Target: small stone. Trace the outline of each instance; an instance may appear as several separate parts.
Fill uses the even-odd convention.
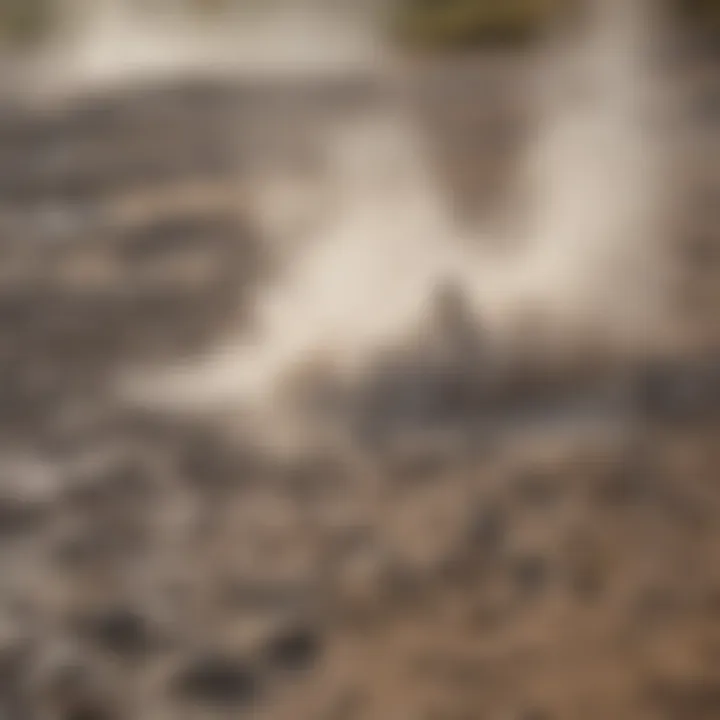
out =
[[[148,653],[152,649],[153,639],[151,630],[147,622],[142,616],[128,609],[113,609],[99,614],[81,622],[81,633],[103,649],[118,656],[136,658]]]
[[[513,577],[518,588],[523,595],[527,597],[535,595],[542,591],[547,582],[549,574],[549,569],[546,562],[542,557],[536,556],[528,556],[520,558],[514,563],[513,570]]]
[[[67,710],[61,720],[111,720],[115,717],[110,709],[98,705],[87,703],[89,704],[82,704]]]
[[[473,546],[492,553],[498,552],[504,543],[507,535],[507,519],[504,511],[499,507],[491,505],[486,505],[478,509],[470,525],[469,540]]]
[[[315,631],[309,628],[299,627],[283,631],[271,640],[267,647],[265,652],[267,660],[271,666],[277,669],[291,671],[300,671],[308,669],[318,660],[322,652],[322,646],[321,639]]]
[[[0,498],[0,538],[8,539],[31,533],[46,517],[45,507],[39,504],[26,502],[20,499],[14,499]]]
[[[173,680],[173,693],[183,699],[200,704],[214,706],[231,706],[246,705],[255,701],[260,693],[260,684],[256,673],[245,661],[218,656],[209,656],[192,660]]]

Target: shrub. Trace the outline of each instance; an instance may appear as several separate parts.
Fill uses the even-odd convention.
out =
[[[471,46],[481,44],[502,44],[524,42],[533,38],[544,25],[558,5],[559,0],[403,0],[395,17],[395,31],[401,42],[411,46],[434,49]]]
[[[534,38],[555,13],[579,3],[579,0],[400,0],[394,19],[394,32],[403,44],[424,49],[448,49],[491,44],[518,44]],[[663,0],[669,3],[671,11],[678,21],[691,20],[712,31],[720,31],[720,0]]]
[[[7,45],[23,45],[34,42],[42,38],[52,25],[53,11],[57,6],[57,0],[0,0],[0,43]]]

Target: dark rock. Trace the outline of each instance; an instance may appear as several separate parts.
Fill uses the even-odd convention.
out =
[[[497,505],[489,504],[479,508],[470,524],[469,533],[469,541],[472,546],[490,553],[498,553],[507,539],[508,523],[505,511]]]
[[[273,668],[290,671],[300,671],[308,669],[318,661],[322,653],[322,641],[317,632],[311,628],[301,627],[296,627],[282,631],[271,640],[265,650],[266,660]]]
[[[11,538],[31,532],[47,517],[46,507],[37,503],[25,502],[20,499],[8,499],[0,498],[0,538]]]
[[[28,717],[27,704],[26,681],[33,659],[33,655],[29,645],[20,644],[15,646],[0,648],[0,717],[19,718]]]
[[[720,715],[720,681],[698,679],[684,683],[676,682],[671,683],[659,682],[652,687],[650,693],[650,699],[661,711],[661,716],[670,720],[716,720]]]
[[[670,420],[684,420],[700,417],[716,416],[720,407],[720,359],[712,357],[688,362],[680,362],[660,364],[646,368],[639,378],[636,387],[636,398],[642,413],[651,419]]]
[[[514,561],[512,568],[512,573],[513,579],[519,591],[526,597],[534,596],[541,592],[546,585],[549,578],[549,569],[547,561],[543,558],[539,556],[525,556]]]
[[[85,703],[69,709],[62,715],[62,720],[113,720],[116,716],[111,709],[97,704]]]
[[[208,236],[215,234],[223,239],[231,238],[236,229],[230,224],[190,216],[158,221],[137,231],[125,238],[120,250],[126,260],[136,262],[146,262],[182,251],[202,249],[207,246]]]
[[[83,620],[79,624],[79,630],[84,637],[104,650],[118,656],[136,659],[148,653],[155,647],[157,638],[145,618],[131,610],[123,609],[112,609]]]
[[[260,681],[256,672],[246,661],[219,656],[207,656],[193,660],[177,674],[172,683],[173,694],[185,700],[205,705],[216,706],[234,706],[251,704],[257,700],[261,692]]]
[[[83,480],[68,492],[66,498],[68,503],[87,513],[94,513],[128,507],[144,509],[155,499],[156,490],[153,486],[153,479],[146,469],[139,464],[127,460],[123,460],[119,464],[108,469],[100,475]]]

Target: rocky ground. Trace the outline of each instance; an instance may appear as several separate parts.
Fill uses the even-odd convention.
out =
[[[476,428],[452,444],[412,443],[401,450],[315,451],[289,461],[236,440],[215,422],[174,418],[120,407],[107,388],[118,371],[140,363],[186,358],[242,324],[253,290],[274,272],[274,259],[243,206],[257,177],[311,164],[317,127],[329,117],[357,113],[385,92],[367,81],[318,86],[191,83],[107,93],[41,107],[6,104],[0,116],[0,713],[11,720],[205,719],[248,716],[278,720],[624,720],[708,720],[720,717],[720,517],[717,332],[719,241],[716,228],[720,123],[717,60],[703,57],[685,65],[687,161],[698,181],[677,254],[689,268],[682,296],[694,330],[675,360],[627,370],[623,411],[589,432],[488,438]],[[434,140],[437,164],[460,208],[492,206],[505,185],[525,128],[522,85],[528,59],[495,57],[423,69],[411,98]],[[521,413],[562,393],[570,381],[544,378],[502,397]],[[437,412],[453,411],[467,393],[442,387]]]

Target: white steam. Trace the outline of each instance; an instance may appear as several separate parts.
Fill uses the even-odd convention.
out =
[[[64,9],[62,28],[37,64],[35,81],[55,90],[81,90],[195,74],[263,77],[314,76],[342,75],[375,64],[380,56],[380,47],[357,12],[352,20],[338,11],[309,12],[303,3],[275,0],[254,6],[245,2],[230,2],[224,11],[203,21],[176,0],[152,3],[129,0],[58,0]]]
[[[230,407],[267,406],[286,377],[308,363],[320,363],[350,377],[368,368],[380,352],[414,341],[430,316],[438,289],[449,284],[459,289],[491,341],[500,345],[528,310],[541,322],[540,342],[551,345],[580,333],[612,345],[649,342],[661,317],[663,244],[669,206],[667,160],[660,135],[665,99],[652,70],[652,14],[643,1],[597,0],[587,35],[564,45],[548,75],[553,93],[547,95],[529,161],[530,203],[517,211],[527,214],[526,234],[517,253],[496,258],[480,239],[460,237],[439,192],[413,121],[395,106],[372,112],[343,127],[328,142],[330,178],[335,190],[333,212],[301,256],[289,263],[284,276],[257,301],[257,333],[222,348],[204,361],[132,382],[133,395],[147,401],[194,409],[226,404]]]
[[[631,339],[647,343],[667,319],[662,305],[666,294],[664,252],[672,214],[673,189],[670,185],[672,142],[665,134],[670,98],[668,87],[662,85],[652,62],[662,37],[655,6],[650,0],[606,0],[593,3],[589,37],[580,37],[555,59],[550,78],[557,96],[550,95],[530,164],[532,188],[527,265],[531,268],[532,293],[556,322],[568,322],[578,330],[599,331],[611,341]]]

